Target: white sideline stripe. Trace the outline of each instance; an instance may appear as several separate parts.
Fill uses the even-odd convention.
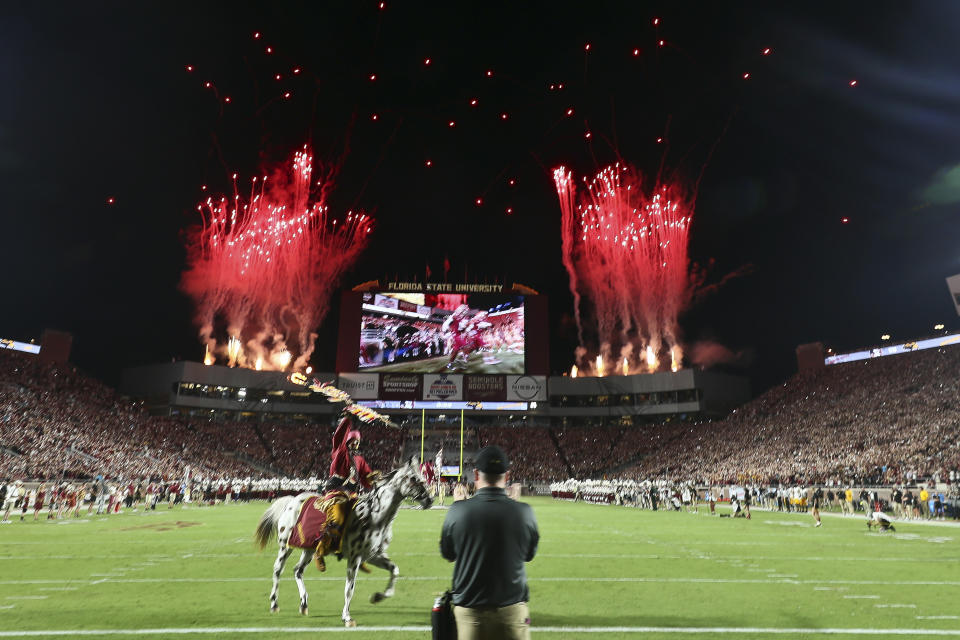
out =
[[[914,604],[875,604],[874,607],[879,608],[915,608],[918,606]]]
[[[954,615],[939,615],[937,616],[916,616],[916,619],[933,620],[945,620],[949,619],[952,620],[956,619],[960,619],[960,616]]]
[[[625,560],[634,559],[687,560],[692,558],[711,559],[709,555],[695,553],[680,555],[666,553],[658,554],[559,554],[539,553],[538,558],[579,558]],[[791,560],[812,561],[892,562],[931,563],[960,563],[960,557],[898,557],[872,558],[851,556],[833,557],[814,556],[810,557],[792,556]],[[141,555],[9,555],[0,557],[0,561],[37,560],[62,560],[140,558]],[[204,558],[208,559],[221,558],[256,557],[265,554],[254,552],[252,553],[217,554],[193,554],[184,557]],[[782,560],[783,556],[725,556],[722,561],[734,562],[748,560]],[[412,557],[439,557],[436,553],[414,553],[390,554],[393,558]],[[143,563],[144,566],[155,566],[156,563]],[[172,559],[160,557],[160,561],[168,561]],[[769,568],[760,571],[771,571]]]
[[[24,595],[22,596],[6,596],[6,600],[38,600],[47,599],[50,597],[46,595]]]
[[[773,628],[751,627],[579,627],[534,627],[530,628],[534,634],[555,633],[665,633],[688,634],[759,634],[820,635],[893,635],[916,636],[960,636],[960,629],[904,629],[900,628],[886,629],[860,628]],[[430,632],[430,626],[386,626],[347,628],[339,627],[242,627],[117,629],[0,631],[0,637],[88,636],[133,635],[173,635],[243,633],[255,634],[266,633],[343,633],[366,632]]]
[[[889,581],[867,580],[798,580],[790,578],[773,579],[679,578],[615,577],[528,577],[528,582],[593,582],[711,584],[821,585],[911,586],[960,586],[960,581]],[[115,578],[105,577],[88,583],[82,579],[46,579],[0,580],[0,585],[54,584],[75,583],[96,584],[183,583],[271,582],[271,577],[197,578]],[[449,581],[449,576],[401,576],[400,581]],[[346,578],[339,576],[305,577],[304,582],[341,582]],[[357,577],[358,582],[369,581],[379,581],[383,577]]]
[[[693,551],[684,555],[672,553],[630,554],[574,554],[552,553],[538,553],[536,557],[567,558],[588,558],[621,560],[626,559],[658,559],[687,560],[691,558],[698,558],[711,557],[698,551]],[[814,561],[828,561],[832,562],[840,560],[858,562],[870,561],[903,562],[924,562],[929,563],[960,562],[960,557],[940,556],[934,558],[928,557],[866,557],[846,556],[834,557],[812,556],[790,556],[791,560]],[[783,560],[783,556],[734,556],[724,555],[724,561]],[[391,554],[391,557],[436,557],[437,553],[424,553],[407,553]],[[699,544],[714,546],[721,543],[705,542]],[[763,571],[771,571],[770,568]]]
[[[844,595],[843,598],[846,599],[879,599],[880,595]]]

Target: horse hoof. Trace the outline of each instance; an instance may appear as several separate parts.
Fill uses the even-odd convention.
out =
[[[376,604],[384,600],[387,597],[381,592],[374,592],[370,597],[370,603]]]
[[[270,608],[270,612],[273,613],[278,613],[279,609],[278,606],[271,606]]]
[[[308,615],[308,607],[300,607],[300,614],[306,616]]]
[[[350,628],[354,628],[357,626],[357,622],[353,619],[352,619],[345,621],[345,627]]]

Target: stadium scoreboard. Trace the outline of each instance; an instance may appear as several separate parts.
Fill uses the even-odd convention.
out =
[[[444,409],[515,410],[527,407],[527,403],[545,400],[549,355],[546,297],[523,285],[464,283],[374,282],[343,292],[341,301],[337,363],[339,385],[356,399],[386,409],[440,408]]]

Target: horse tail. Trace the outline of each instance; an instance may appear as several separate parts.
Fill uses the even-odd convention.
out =
[[[284,496],[274,501],[267,509],[261,518],[255,530],[254,539],[259,548],[263,550],[272,536],[274,530],[276,529],[278,520],[290,502],[290,501],[296,499],[292,496]]]

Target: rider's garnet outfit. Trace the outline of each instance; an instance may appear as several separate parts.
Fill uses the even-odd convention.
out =
[[[352,469],[356,469],[356,477],[362,487],[368,491],[371,487],[371,475],[373,471],[360,453],[351,453],[347,443],[354,439],[360,440],[360,432],[349,429],[352,425],[350,417],[345,415],[340,421],[333,436],[332,445],[332,458],[330,468],[330,478],[332,486],[341,486],[350,478]]]

